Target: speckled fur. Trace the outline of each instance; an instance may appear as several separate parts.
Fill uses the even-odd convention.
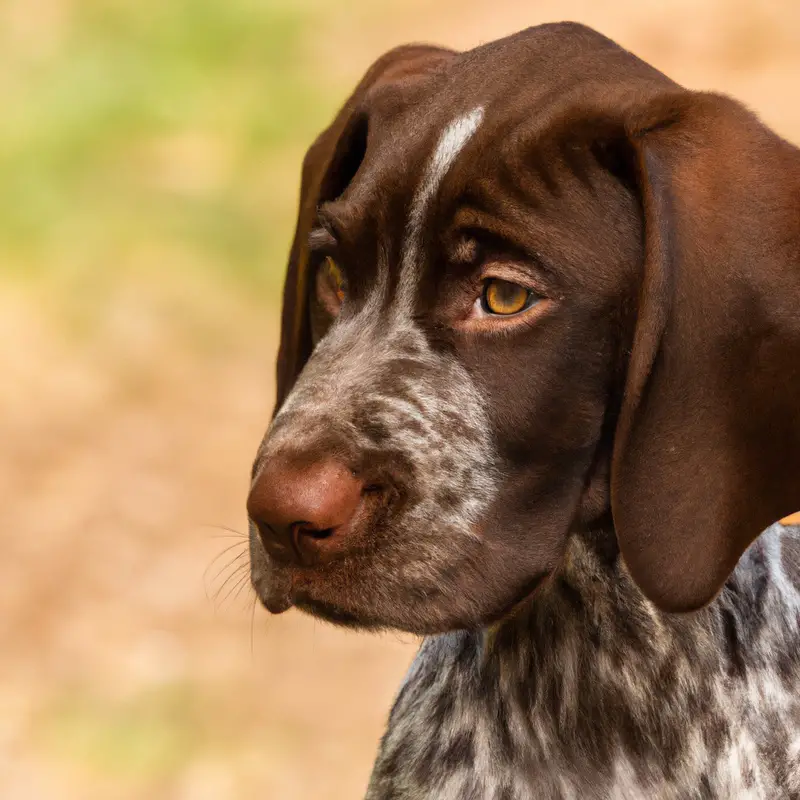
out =
[[[356,467],[362,462],[369,463],[372,476],[387,475],[395,495],[385,515],[380,516],[356,563],[343,559],[325,566],[328,582],[341,594],[347,591],[361,627],[394,626],[425,633],[427,625],[437,624],[430,611],[433,600],[447,593],[458,593],[466,610],[481,600],[459,589],[462,579],[479,575],[484,544],[476,534],[476,524],[494,495],[498,481],[494,465],[494,452],[483,402],[467,372],[456,360],[434,352],[413,322],[397,314],[393,319],[366,311],[348,320],[341,320],[319,344],[294,389],[274,421],[261,451],[265,460],[283,452],[300,453],[330,448]],[[256,537],[251,536],[254,587],[259,591],[262,582],[281,578],[265,557]],[[348,609],[329,608],[337,622],[349,623]],[[358,591],[350,571],[358,570]],[[381,610],[374,623],[369,614]],[[405,603],[395,602],[401,593]]]
[[[629,579],[610,533],[571,538],[564,568],[513,618],[488,631],[450,633],[425,640],[394,705],[367,796],[368,800],[546,800],[550,798],[683,800],[687,798],[788,798],[800,796],[800,596],[788,568],[800,551],[800,529],[775,525],[750,547],[719,597],[709,607],[692,615],[665,615],[654,608]]]

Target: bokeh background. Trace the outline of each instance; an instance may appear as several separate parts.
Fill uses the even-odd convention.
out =
[[[273,620],[257,607],[244,575],[244,507],[249,465],[271,409],[279,288],[292,229],[302,154],[370,62],[390,46],[415,39],[466,48],[544,20],[577,19],[600,29],[688,86],[726,91],[744,100],[781,134],[800,142],[800,5],[793,0],[621,0],[617,1],[397,0],[2,0],[0,9],[0,798],[126,798],[333,800],[361,797],[391,696],[417,646],[411,637],[347,634],[291,612]]]

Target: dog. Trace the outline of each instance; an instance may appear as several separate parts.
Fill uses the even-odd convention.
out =
[[[397,628],[426,636],[395,701],[367,791],[368,800],[538,800],[550,798],[800,798],[800,529],[775,522],[800,507],[800,154],[732,98],[687,90],[605,37],[576,23],[542,25],[464,53],[420,45],[394,49],[374,63],[329,128],[312,145],[304,161],[299,217],[285,285],[275,413],[255,459],[248,502],[252,587],[274,614],[293,606],[335,623],[367,629]]]

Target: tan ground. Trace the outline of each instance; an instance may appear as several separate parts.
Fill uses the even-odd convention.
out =
[[[199,281],[188,287],[178,279],[153,285],[145,279],[120,287],[120,299],[90,332],[65,333],[52,291],[0,285],[0,507],[2,554],[0,577],[0,798],[268,798],[272,800],[342,800],[361,796],[388,703],[415,647],[410,637],[373,637],[340,632],[292,612],[274,620],[253,606],[248,586],[239,583],[243,539],[225,528],[242,531],[249,461],[270,412],[276,321],[259,303]],[[381,51],[400,41],[423,38],[463,47],[546,19],[575,18],[592,23],[688,85],[722,89],[747,101],[783,134],[800,140],[800,107],[795,98],[800,69],[800,12],[792,2],[483,2],[415,2],[348,14],[345,5],[335,29],[319,31],[319,64],[353,78]]]

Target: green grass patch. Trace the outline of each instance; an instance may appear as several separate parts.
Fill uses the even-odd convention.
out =
[[[86,695],[73,695],[54,706],[39,724],[39,737],[44,748],[61,760],[101,777],[113,777],[145,781],[163,779],[180,771],[205,745],[201,713],[187,687],[175,686],[141,694],[130,700],[113,702]]]
[[[57,285],[65,300],[88,284],[114,286],[117,277],[134,277],[138,271],[202,270],[251,290],[272,294],[283,272],[295,209],[300,160],[306,146],[334,112],[347,88],[320,84],[319,67],[313,63],[310,20],[323,25],[327,8],[290,0],[186,0],[137,2],[101,0],[71,4],[46,45],[35,47],[11,33],[0,31],[0,97],[4,110],[0,133],[0,277]]]

